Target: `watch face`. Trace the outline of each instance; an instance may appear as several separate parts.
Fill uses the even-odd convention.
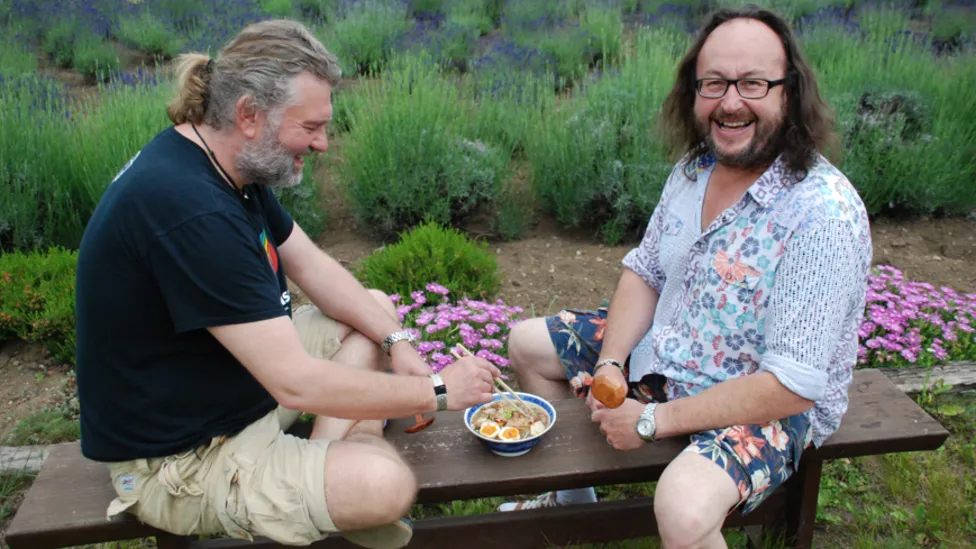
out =
[[[637,430],[639,435],[643,437],[647,437],[650,433],[651,425],[649,421],[645,419],[641,419],[638,421]]]

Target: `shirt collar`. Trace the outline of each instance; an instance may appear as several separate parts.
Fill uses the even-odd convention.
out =
[[[763,173],[755,183],[748,188],[746,192],[758,203],[764,208],[769,208],[782,191],[799,181],[794,171],[788,168],[786,158],[781,154],[776,159]],[[703,172],[712,170],[717,160],[711,153],[705,153],[693,159],[693,165],[694,179]]]
[[[780,155],[759,178],[754,184],[747,189],[747,193],[751,195],[754,200],[764,208],[770,207],[781,192],[797,182],[797,178],[793,171],[788,167],[784,156]]]

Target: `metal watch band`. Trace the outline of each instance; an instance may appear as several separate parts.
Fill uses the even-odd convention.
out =
[[[389,354],[391,347],[396,343],[404,340],[414,343],[415,339],[411,333],[405,330],[394,333],[386,337],[382,342],[381,347],[385,354]]]
[[[646,442],[654,442],[657,428],[654,414],[657,404],[656,402],[652,402],[647,404],[642,412],[638,421],[638,436]],[[645,424],[649,424],[649,432],[645,435],[640,428],[642,423]]]
[[[621,363],[615,359],[609,358],[608,359],[604,359],[597,362],[594,368],[594,374],[600,368],[607,365],[611,365],[615,366],[622,371],[623,367]]]
[[[447,392],[446,387],[440,375],[436,373],[428,375],[434,384],[435,395],[437,403],[437,411],[447,411]]]

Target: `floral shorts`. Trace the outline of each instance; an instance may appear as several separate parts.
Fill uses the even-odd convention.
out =
[[[741,506],[742,515],[750,513],[795,472],[804,449],[811,445],[812,429],[808,416],[801,414],[759,425],[740,425],[695,433],[690,436],[690,443],[683,451],[699,454],[715,463],[729,474],[739,490],[740,500],[732,510]],[[577,397],[586,398],[592,380],[593,368],[601,350],[608,310],[602,308],[594,311],[567,309],[545,319],[552,341],[572,387]],[[667,379],[659,374],[648,374],[638,382],[629,382],[629,397],[642,402],[665,402]],[[624,375],[629,378],[629,356],[624,365]]]

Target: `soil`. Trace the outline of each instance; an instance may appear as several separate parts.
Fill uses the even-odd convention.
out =
[[[12,341],[0,346],[0,411],[0,445],[19,421],[41,411],[56,402],[61,392],[65,369],[55,364],[43,348],[18,341]]]

